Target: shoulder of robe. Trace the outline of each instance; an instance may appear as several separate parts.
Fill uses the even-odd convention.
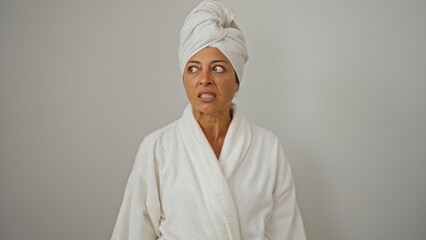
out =
[[[179,120],[177,120],[162,128],[155,131],[145,136],[139,146],[136,157],[134,167],[136,169],[146,169],[146,168],[154,165],[155,157],[155,152],[158,147],[161,143],[170,139],[176,136],[176,130]]]
[[[142,143],[145,141],[149,143],[153,143],[152,142],[157,144],[162,141],[167,140],[172,137],[176,136],[176,132],[180,119],[179,119],[151,133],[146,136],[142,142]]]
[[[253,134],[253,141],[261,141],[267,143],[265,144],[275,145],[280,144],[280,141],[276,134],[269,130],[265,128],[252,123],[251,123]]]
[[[253,141],[257,141],[256,143],[257,145],[267,149],[265,154],[270,154],[271,158],[276,161],[271,161],[276,172],[276,176],[281,176],[286,170],[290,173],[286,175],[291,177],[286,181],[292,182],[291,175],[291,169],[288,160],[287,160],[283,146],[276,134],[269,130],[259,126],[252,124],[253,134]]]

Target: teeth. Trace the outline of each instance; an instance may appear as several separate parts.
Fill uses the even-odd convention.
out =
[[[215,95],[213,94],[201,94],[200,97],[203,98],[215,98]]]

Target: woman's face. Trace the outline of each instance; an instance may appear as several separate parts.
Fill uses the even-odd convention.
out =
[[[187,96],[194,110],[206,114],[229,114],[230,106],[235,94],[238,90],[239,86],[236,81],[236,77],[234,69],[227,57],[222,52],[216,48],[210,47],[206,47],[195,54],[187,61],[183,75],[183,80]]]

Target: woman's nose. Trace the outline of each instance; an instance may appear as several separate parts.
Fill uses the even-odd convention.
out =
[[[201,76],[201,78],[199,82],[200,85],[208,85],[213,83],[212,78],[211,80],[211,75],[209,71],[202,71],[200,78]]]

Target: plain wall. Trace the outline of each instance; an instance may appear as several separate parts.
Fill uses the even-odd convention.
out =
[[[301,211],[309,240],[426,240],[426,1],[402,0],[320,1],[310,0],[258,1],[223,1],[238,14],[237,22],[245,34],[250,56],[236,101],[248,119],[273,131],[280,137],[292,166]],[[177,61],[178,35],[185,16],[199,1],[138,1],[134,0],[112,1],[0,0],[0,239],[9,240],[28,239],[41,240],[106,239],[110,238],[138,146],[145,135],[179,118],[187,102]]]

